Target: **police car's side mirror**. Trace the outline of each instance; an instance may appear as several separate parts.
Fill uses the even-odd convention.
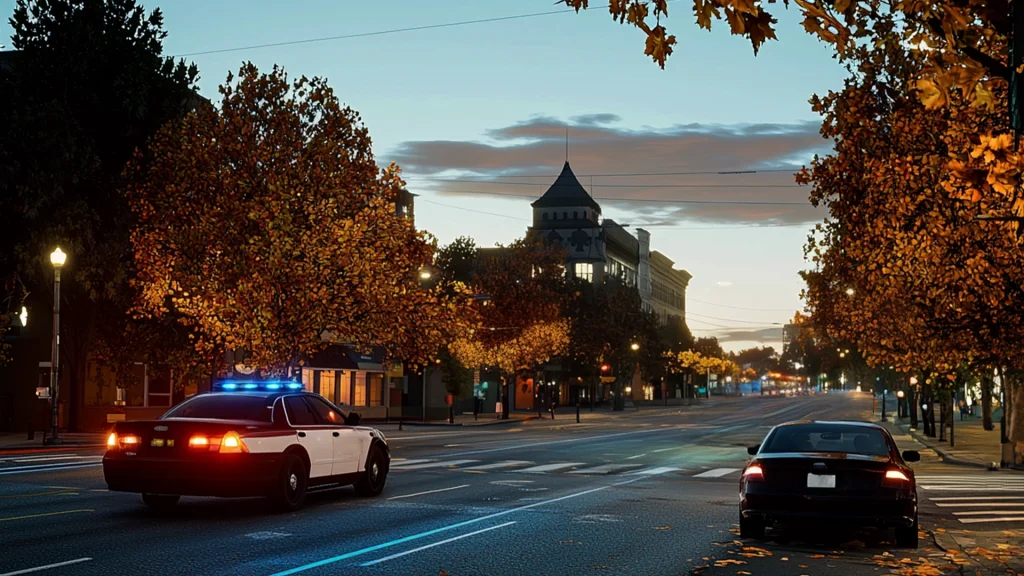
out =
[[[358,426],[360,419],[360,415],[354,412],[349,412],[345,419],[345,425],[350,426]]]

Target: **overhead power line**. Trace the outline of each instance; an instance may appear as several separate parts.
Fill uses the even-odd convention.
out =
[[[765,325],[766,323],[762,321],[749,321],[745,320],[728,318],[724,318],[700,314],[695,313],[687,311],[686,313],[688,317],[691,315],[696,316],[700,318],[706,318],[714,320],[734,322],[759,325]],[[772,324],[773,326],[777,324],[777,325],[781,326],[781,323]]]
[[[795,312],[795,309],[785,308],[751,308],[728,305],[710,302],[697,299],[691,297],[687,297],[687,301],[726,308],[749,311],[772,312]]]
[[[769,173],[789,173],[794,174],[800,170],[796,168],[786,169],[752,169],[748,170],[704,171],[647,172],[615,173],[584,173],[576,174],[577,178],[590,177],[631,177],[664,176],[711,175],[743,175]],[[410,176],[406,179],[413,179],[447,181],[466,181],[470,182],[487,181],[474,178],[448,178],[429,176]],[[509,175],[504,174],[497,177],[504,178],[542,178],[555,180],[560,174]],[[493,175],[486,178],[494,178]]]
[[[593,188],[712,188],[803,188],[804,186],[796,184],[593,184]],[[517,186],[552,187],[551,183],[516,182],[454,179],[433,179],[429,181],[439,182],[484,184]],[[406,180],[417,180],[418,178],[413,177]]]
[[[775,205],[812,206],[809,202],[762,201],[724,200],[677,200],[642,198],[629,198],[594,196],[593,200],[599,200],[615,202],[665,203],[672,204],[706,204],[749,205]],[[446,191],[451,194],[502,196],[522,198],[537,198],[541,197],[537,195],[510,193],[493,191],[465,190],[458,191]]]
[[[434,24],[339,35],[274,42],[244,46],[191,52],[176,54],[170,57],[176,58],[205,55],[227,53],[269,48],[344,40],[396,34],[410,32],[467,26],[471,25],[519,20],[575,12],[575,9],[568,8],[559,10],[478,19]],[[608,8],[606,6],[594,6],[592,9]]]

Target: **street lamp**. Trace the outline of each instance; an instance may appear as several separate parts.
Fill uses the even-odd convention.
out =
[[[27,327],[28,313],[27,308],[23,306],[19,315],[19,318],[21,322],[22,327]]]
[[[897,390],[898,407],[898,417],[901,418],[903,417],[903,401],[905,394],[903,390]]]
[[[422,269],[419,273],[419,275],[420,279],[425,280],[429,280],[432,276],[431,272],[430,271],[426,269]]]
[[[848,296],[852,296],[855,294],[855,290],[851,287],[845,290],[845,292]]]
[[[50,260],[54,270],[54,283],[53,334],[51,364],[51,436],[49,440],[50,444],[60,444],[59,433],[59,405],[58,401],[59,383],[59,331],[60,325],[59,321],[60,299],[60,271],[66,260],[67,256],[58,246],[50,255]]]
[[[631,350],[635,351],[639,350],[640,347],[638,343],[632,343],[630,347],[631,349]]]

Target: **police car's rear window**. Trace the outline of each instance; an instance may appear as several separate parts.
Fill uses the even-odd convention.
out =
[[[212,395],[210,396],[199,396],[184,403],[166,413],[163,418],[196,418],[234,420],[244,420],[264,422],[271,422],[272,402],[265,397],[251,396]]]

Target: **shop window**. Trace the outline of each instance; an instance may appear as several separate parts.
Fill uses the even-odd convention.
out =
[[[302,369],[302,381],[304,390],[309,392],[313,392],[313,370],[307,369]]]
[[[383,406],[383,400],[384,388],[383,384],[384,380],[384,375],[381,373],[368,374],[369,384],[369,406]]]
[[[354,399],[351,405],[360,407],[367,406],[367,400],[366,395],[367,391],[366,372],[356,374]]]
[[[574,274],[576,278],[582,279],[592,283],[593,279],[593,264],[586,262],[578,262],[574,264]]]
[[[338,403],[340,405],[350,405],[352,400],[351,395],[353,379],[354,373],[345,372],[341,372],[340,384],[340,393]]]
[[[319,372],[320,376],[320,388],[319,386],[320,395],[334,403],[336,390],[335,371],[331,370],[324,370]]]

